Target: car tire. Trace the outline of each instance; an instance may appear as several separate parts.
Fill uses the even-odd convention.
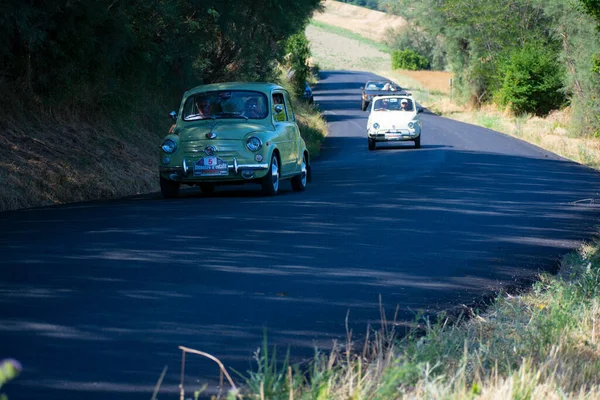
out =
[[[215,185],[211,183],[202,183],[198,186],[200,187],[200,191],[204,194],[211,194],[215,192]]]
[[[376,148],[376,144],[375,140],[369,139],[368,140],[368,149],[371,150],[375,150]]]
[[[269,169],[267,174],[262,179],[262,191],[264,195],[271,196],[277,195],[279,191],[280,177],[279,161],[277,155],[274,153],[271,158],[271,161],[269,165]]]
[[[294,191],[303,191],[306,189],[308,181],[308,175],[309,173],[308,168],[308,164],[306,159],[306,155],[303,155],[302,161],[301,172],[299,175],[294,176],[291,180],[291,186]]]
[[[417,149],[421,147],[421,136],[417,137],[414,141],[415,145],[416,150]]]
[[[167,199],[177,198],[179,194],[180,183],[176,182],[160,177],[160,182],[161,192],[164,198]]]
[[[366,111],[367,107],[368,107],[368,103],[363,99],[361,101],[361,109],[362,111]]]

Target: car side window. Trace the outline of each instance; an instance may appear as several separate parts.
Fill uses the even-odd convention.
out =
[[[287,111],[289,118],[290,121],[296,122],[296,121],[292,105],[289,94],[286,91],[285,93],[285,99]]]
[[[273,93],[272,97],[273,103],[273,118],[275,122],[284,122],[288,120],[288,118],[286,110],[286,106],[283,94],[281,93]],[[277,112],[277,108],[281,108],[281,112]],[[280,105],[282,107],[276,107]]]

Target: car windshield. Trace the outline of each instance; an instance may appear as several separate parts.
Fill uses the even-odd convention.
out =
[[[374,102],[373,111],[413,111],[413,101],[408,98],[396,97],[398,98],[388,98],[378,99]]]
[[[382,91],[388,90],[391,91],[398,91],[402,89],[399,86],[392,82],[388,81],[369,81],[365,86],[365,90]]]
[[[242,91],[228,90],[226,91],[215,91],[199,93],[188,97],[184,105],[182,116],[184,121],[189,121],[205,119],[235,118],[250,119],[263,119],[267,117],[268,113],[268,109],[267,96],[263,93],[252,91]]]

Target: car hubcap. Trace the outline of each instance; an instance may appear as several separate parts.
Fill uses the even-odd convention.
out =
[[[305,187],[307,183],[307,169],[306,160],[304,156],[303,157],[301,168],[301,178],[302,186]]]
[[[272,162],[272,169],[271,167],[272,178],[273,188],[275,192],[278,191],[279,181],[278,163],[276,157],[273,157]]]

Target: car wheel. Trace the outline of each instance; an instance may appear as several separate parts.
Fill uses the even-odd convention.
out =
[[[204,194],[210,194],[214,193],[215,189],[215,185],[211,183],[202,183],[198,186],[200,187],[200,191]]]
[[[304,191],[306,188],[308,180],[308,167],[306,157],[306,155],[303,155],[301,169],[301,174],[294,176],[291,180],[291,185],[293,190],[298,191]]]
[[[421,147],[421,136],[417,137],[414,141],[415,145],[415,149],[416,147],[417,149]]]
[[[368,149],[371,150],[375,150],[376,148],[376,142],[374,140],[370,139],[368,139]]]
[[[264,194],[268,196],[272,196],[277,194],[279,190],[280,177],[279,166],[279,162],[276,154],[273,154],[271,160],[269,171],[266,176],[262,178],[262,190]]]
[[[161,192],[164,198],[167,199],[174,198],[178,197],[179,193],[180,185],[178,182],[176,182],[160,177],[160,182]]]

